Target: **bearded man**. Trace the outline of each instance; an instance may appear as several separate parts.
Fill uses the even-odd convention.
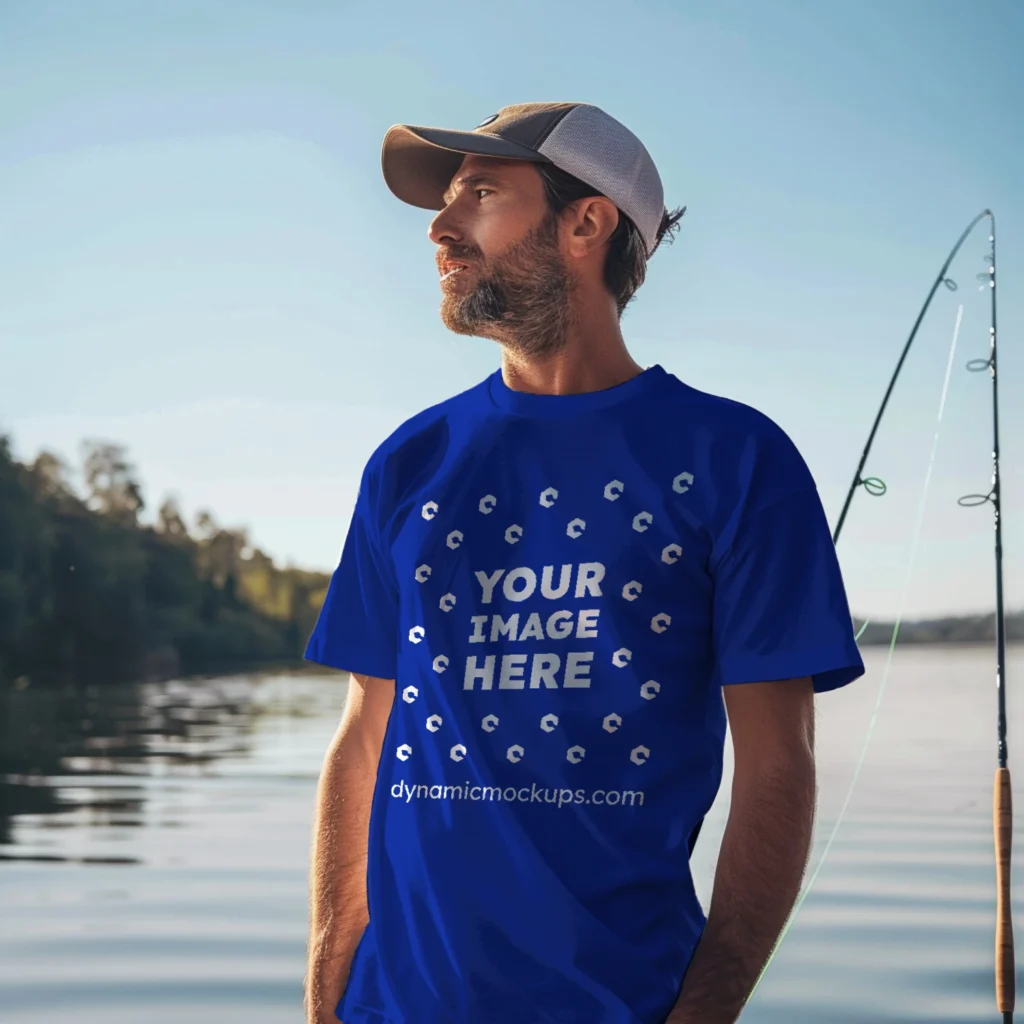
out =
[[[398,125],[384,137],[383,177],[398,199],[438,212],[430,227],[440,278],[442,320],[451,331],[498,341],[502,366],[478,385],[411,418],[378,447],[365,468],[349,532],[305,657],[351,673],[346,707],[320,779],[314,841],[306,1005],[309,1024],[729,1024],[736,1020],[793,907],[807,862],[815,805],[814,698],[864,674],[841,574],[813,476],[781,427],[750,406],[698,391],[658,365],[642,368],[628,352],[619,323],[660,243],[673,235],[683,211],[665,209],[662,182],[647,149],[626,127],[593,105],[534,102],[505,108],[470,132]],[[731,804],[707,915],[695,895],[689,860],[700,826],[721,785],[726,724],[733,738],[735,768]]]

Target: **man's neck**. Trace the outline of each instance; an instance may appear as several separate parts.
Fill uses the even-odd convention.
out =
[[[502,373],[505,384],[514,391],[538,394],[565,395],[600,391],[622,384],[642,372],[643,368],[630,356],[621,333],[617,317],[579,317],[565,345],[554,354],[540,358],[525,357],[510,346],[503,346]]]

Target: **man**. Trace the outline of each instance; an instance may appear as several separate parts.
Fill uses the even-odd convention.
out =
[[[689,387],[657,365],[643,370],[625,347],[619,321],[659,243],[672,233],[683,211],[666,211],[661,181],[647,150],[625,127],[592,105],[559,103],[509,106],[468,132],[396,125],[383,142],[383,177],[400,200],[439,211],[429,230],[437,251],[443,321],[452,331],[500,343],[502,369],[471,389],[413,417],[380,446],[366,466],[347,538],[306,657],[352,673],[347,709],[323,767],[315,832],[307,1009],[311,1024],[727,1024],[736,1020],[794,904],[808,856],[814,811],[813,698],[863,674],[841,575],[813,478],[788,436],[763,413]],[[732,802],[707,919],[695,895],[687,861],[721,780],[726,714],[736,750]]]

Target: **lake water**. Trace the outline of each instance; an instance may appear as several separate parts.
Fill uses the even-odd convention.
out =
[[[314,792],[321,759],[341,714],[347,685],[342,675],[277,675],[96,689],[71,695],[23,690],[0,695],[0,853],[0,1021],[16,1024],[72,1019],[78,1024],[283,1024],[302,1021],[301,992],[306,932],[306,882]],[[893,659],[866,758],[845,817],[811,891],[742,1019],[745,1024],[858,1024],[862,1022],[961,1024],[996,1021],[992,970],[995,912],[991,795],[995,756],[994,655],[985,648],[903,648]],[[887,651],[867,649],[868,676],[844,690],[818,699],[819,820],[811,871],[815,871],[848,789],[876,703]],[[728,804],[728,774],[693,858],[699,892],[706,905]],[[1010,767],[1024,773],[1014,736],[1024,748],[1024,701],[1015,699],[1014,685],[1024,686],[1024,647],[1008,651]],[[1014,915],[1024,933],[1024,906],[1018,897]]]

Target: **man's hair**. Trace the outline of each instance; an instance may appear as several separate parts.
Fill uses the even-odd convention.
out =
[[[633,222],[620,210],[619,224],[610,239],[604,270],[605,284],[615,299],[620,317],[638,289],[645,281],[648,257],[642,237]],[[603,194],[598,190],[550,163],[537,163],[537,167],[542,179],[548,204],[556,216],[574,201]],[[686,210],[685,206],[665,213],[658,230],[652,256],[665,237],[672,242],[679,223]]]

